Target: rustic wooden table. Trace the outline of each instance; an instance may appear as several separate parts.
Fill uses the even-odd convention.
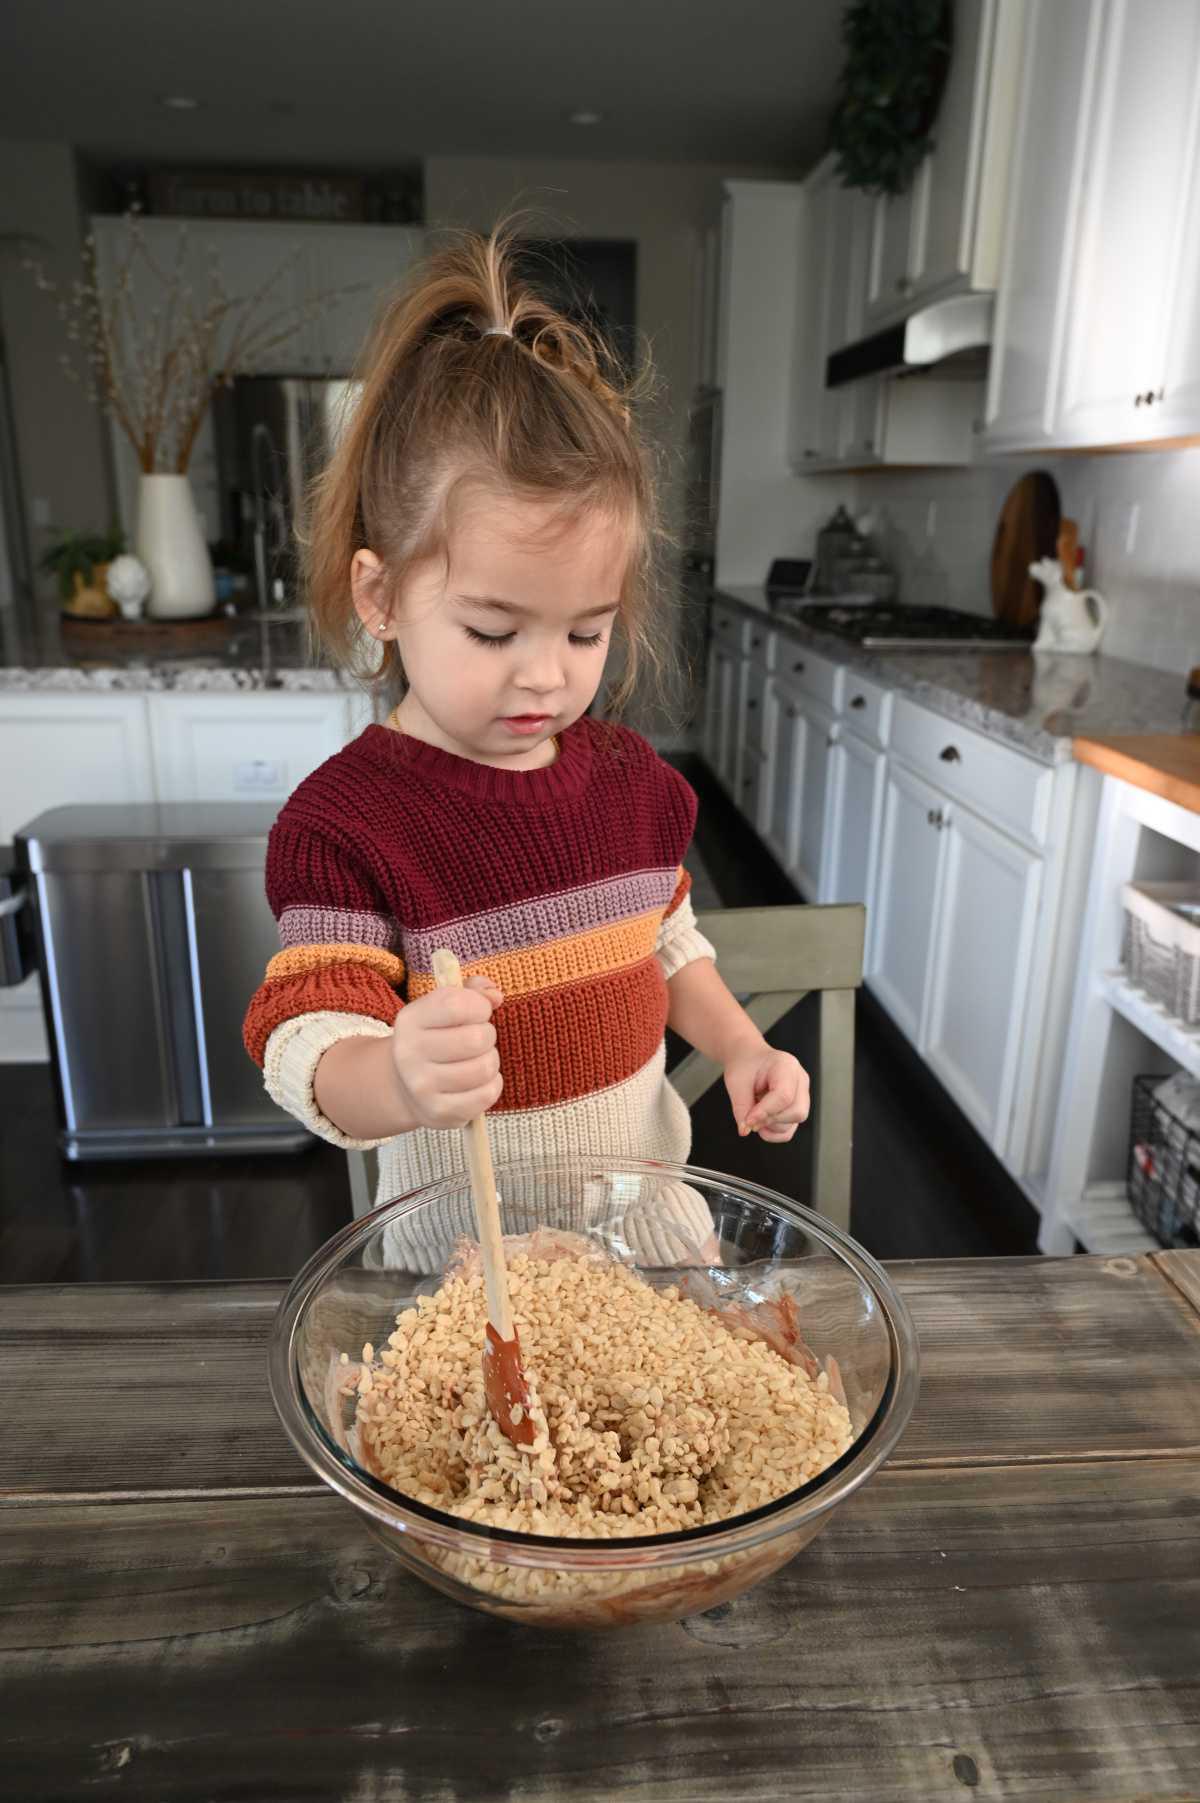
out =
[[[276,1425],[265,1384],[265,1340],[283,1285],[254,1283],[0,1289],[0,1344],[8,1405],[0,1447],[0,1795],[4,1798],[285,1799],[781,1799],[1131,1799],[1200,1797],[1200,1253],[1141,1258],[935,1262],[892,1267],[920,1327],[924,1366],[922,1401],[897,1456],[790,1567],[737,1602],[679,1625],[584,1637],[515,1628],[453,1605],[407,1576],[294,1457]]]

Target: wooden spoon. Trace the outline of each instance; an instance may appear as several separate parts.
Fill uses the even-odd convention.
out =
[[[483,1359],[485,1391],[490,1411],[504,1434],[515,1444],[530,1446],[534,1439],[528,1388],[521,1364],[519,1345],[511,1309],[498,1200],[485,1120],[481,1115],[466,1124],[464,1135],[476,1228],[481,1250],[488,1312]],[[433,951],[432,967],[437,987],[462,987],[462,970],[454,952],[444,948]],[[522,1414],[514,1421],[513,1410],[519,1405]]]

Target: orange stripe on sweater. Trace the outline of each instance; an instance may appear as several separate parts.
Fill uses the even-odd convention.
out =
[[[298,945],[286,948],[271,958],[265,972],[266,979],[297,975],[329,965],[347,963],[363,964],[374,968],[391,984],[398,987],[403,980],[405,967],[401,958],[383,948],[355,942]]]
[[[547,944],[479,960],[463,967],[463,978],[484,973],[496,983],[507,1000],[618,972],[643,961],[654,952],[662,911],[656,909],[633,920],[572,935]],[[432,976],[411,974],[408,987],[409,999],[414,1000],[436,987]]]

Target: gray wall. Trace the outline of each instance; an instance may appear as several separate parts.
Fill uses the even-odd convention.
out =
[[[18,474],[31,553],[36,560],[48,537],[39,520],[70,528],[103,528],[111,520],[114,501],[106,423],[97,408],[88,402],[83,386],[69,381],[58,364],[66,342],[53,297],[39,292],[31,274],[19,267],[25,254],[38,256],[51,279],[66,287],[81,274],[79,258],[90,200],[87,174],[71,146],[61,143],[5,142],[0,148],[0,328],[3,332],[19,462]],[[40,579],[39,591],[53,595],[53,584]]]

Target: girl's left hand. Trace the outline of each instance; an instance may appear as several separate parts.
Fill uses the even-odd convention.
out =
[[[807,1119],[810,1107],[810,1084],[807,1072],[791,1054],[775,1050],[765,1043],[761,1049],[736,1054],[725,1066],[724,1078],[741,1136],[755,1131],[768,1143],[785,1143],[793,1137],[798,1124]]]

